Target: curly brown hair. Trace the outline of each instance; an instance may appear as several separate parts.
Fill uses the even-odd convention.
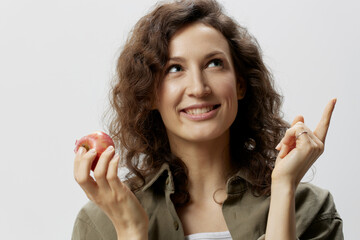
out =
[[[168,59],[168,46],[173,34],[186,25],[196,22],[200,22],[219,30],[227,40],[230,48],[237,76],[246,82],[246,94],[243,99],[239,100],[237,117],[230,128],[230,146],[231,160],[235,170],[243,169],[251,183],[247,183],[254,195],[264,195],[270,193],[271,175],[277,154],[275,147],[282,137],[289,124],[282,119],[280,110],[282,97],[276,92],[272,76],[263,62],[261,50],[255,38],[248,33],[247,29],[241,26],[234,20],[225,14],[221,6],[215,0],[184,0],[158,4],[153,10],[138,21],[126,42],[118,59],[117,68],[117,75],[111,90],[111,104],[113,112],[112,119],[109,126],[109,130],[115,142],[119,144],[124,165],[129,169],[129,173],[126,177],[131,187],[135,190],[139,189],[145,184],[147,177],[154,173],[164,162],[168,163],[174,176],[175,192],[171,198],[177,206],[185,205],[190,198],[187,188],[187,169],[182,160],[172,154],[167,136],[165,127],[158,111],[153,109],[157,89],[161,80],[161,76]]]

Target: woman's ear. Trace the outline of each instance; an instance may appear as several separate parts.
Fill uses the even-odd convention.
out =
[[[237,81],[236,88],[237,86],[237,96],[238,100],[240,100],[244,98],[245,96],[246,90],[246,86],[245,81],[241,78],[240,77]]]

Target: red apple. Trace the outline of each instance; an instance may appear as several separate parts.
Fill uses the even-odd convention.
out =
[[[92,164],[91,169],[93,172],[101,154],[110,146],[115,146],[113,141],[110,136],[105,133],[101,131],[97,131],[83,137],[80,139],[76,141],[75,146],[75,150],[74,148],[75,153],[78,151],[79,147],[84,147],[87,151],[91,149],[95,149],[97,153],[97,155],[95,159]]]

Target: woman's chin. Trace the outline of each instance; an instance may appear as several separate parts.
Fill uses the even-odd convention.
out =
[[[225,130],[220,131],[219,129],[211,129],[207,128],[209,129],[199,129],[190,131],[186,134],[187,133],[183,134],[182,138],[186,141],[188,142],[199,143],[204,143],[218,140],[220,138],[223,136],[225,136],[227,131],[223,131]]]

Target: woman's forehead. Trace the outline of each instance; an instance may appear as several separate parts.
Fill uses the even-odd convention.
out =
[[[170,40],[169,45],[169,58],[179,57],[183,57],[189,55],[193,55],[197,53],[206,54],[213,52],[221,52],[226,55],[230,54],[229,46],[227,41],[223,34],[216,29],[210,26],[206,25],[202,23],[194,23],[186,26],[177,31],[174,35]]]

